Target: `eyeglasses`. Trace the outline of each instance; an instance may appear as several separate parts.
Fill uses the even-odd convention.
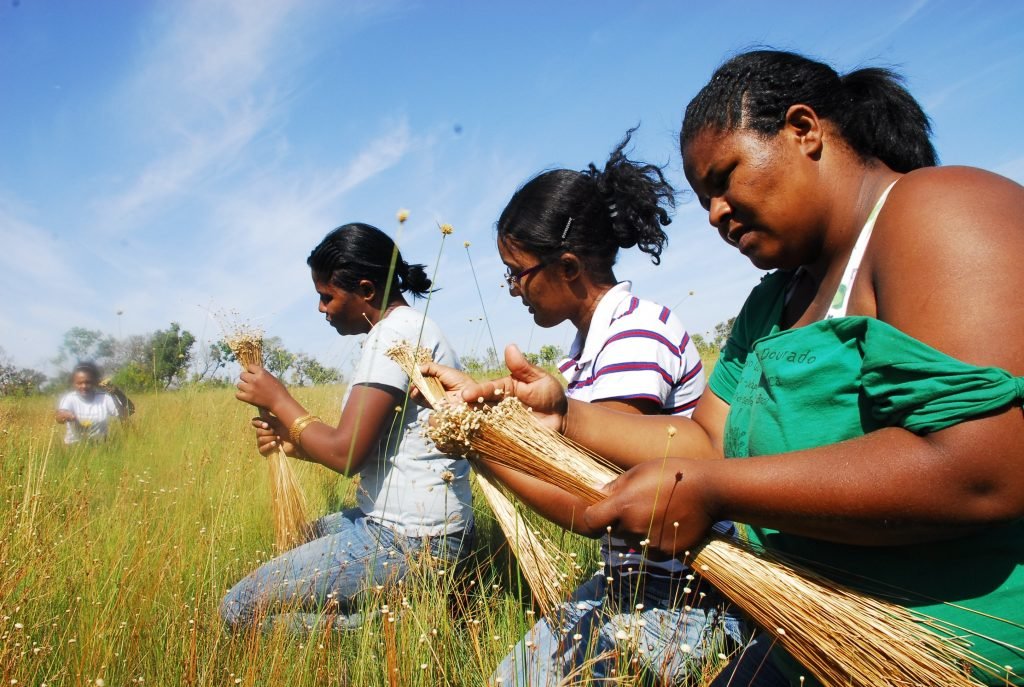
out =
[[[506,267],[506,269],[504,277],[510,289],[511,288],[521,288],[522,280],[527,276],[545,267],[547,263],[543,262],[538,263],[538,264],[514,274],[512,273],[510,268]]]

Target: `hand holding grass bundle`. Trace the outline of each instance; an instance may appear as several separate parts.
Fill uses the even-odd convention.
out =
[[[267,458],[275,532],[275,544],[278,550],[284,551],[304,543],[310,539],[311,533],[306,508],[306,502],[291,465],[283,449],[280,445]],[[225,341],[244,368],[253,365],[262,366],[262,332],[239,326],[233,333],[226,337]],[[267,412],[261,408],[261,416]]]
[[[968,669],[995,675],[999,669],[980,660],[958,636],[964,634],[907,609],[838,584],[813,571],[731,539],[713,537],[683,556],[685,562],[702,575],[771,635],[822,682],[829,685],[857,685],[904,684],[940,686],[981,684],[972,678]],[[427,401],[436,402],[434,424],[427,432],[441,450],[510,467],[560,487],[594,504],[605,496],[600,487],[617,477],[618,469],[535,420],[529,409],[510,396],[493,405],[445,404],[440,382],[409,369],[411,377]]]

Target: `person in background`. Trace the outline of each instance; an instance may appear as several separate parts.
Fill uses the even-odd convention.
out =
[[[422,265],[406,263],[391,238],[370,224],[350,223],[333,230],[313,250],[307,261],[319,302],[319,311],[339,336],[366,335],[357,367],[343,399],[340,419],[335,427],[312,415],[290,395],[282,383],[262,367],[251,365],[240,374],[237,399],[267,410],[270,414],[253,419],[260,453],[267,455],[281,446],[287,455],[314,462],[345,475],[360,475],[356,507],[322,517],[314,524],[315,538],[271,560],[238,582],[226,595],[219,610],[230,629],[282,624],[299,633],[321,625],[341,629],[360,625],[359,594],[368,587],[398,584],[416,561],[430,556],[443,567],[463,567],[473,549],[474,525],[468,461],[439,453],[420,433],[430,411],[408,402],[409,377],[385,353],[392,345],[404,341],[427,348],[436,359],[458,368],[458,357],[434,322],[409,306],[404,294],[420,297],[430,293],[431,283]]]
[[[618,280],[612,268],[621,249],[638,248],[658,264],[667,237],[662,227],[670,222],[667,210],[674,205],[675,192],[658,167],[630,160],[625,151],[634,130],[630,130],[600,170],[592,164],[585,170],[555,169],[539,174],[516,191],[497,221],[497,243],[511,296],[519,298],[540,327],[552,327],[569,320],[577,330],[568,358],[559,364],[570,398],[630,415],[690,416],[704,390],[705,379],[700,356],[679,318],[667,307],[633,295],[630,282]],[[614,678],[616,671],[629,670],[628,659],[614,655],[624,631],[643,645],[638,671],[646,682],[685,684],[699,674],[705,659],[742,642],[742,621],[727,610],[725,600],[705,583],[690,591],[689,568],[674,558],[644,556],[644,551],[582,522],[584,503],[566,491],[492,463],[491,469],[531,508],[562,527],[590,537],[602,537],[603,566],[556,611],[541,619],[497,667],[490,684],[555,686],[574,673],[597,680]]]
[[[126,417],[112,396],[97,386],[101,376],[99,368],[93,362],[79,362],[72,371],[70,379],[73,390],[61,396],[55,416],[56,422],[66,426],[64,443],[69,445],[83,441],[100,440],[107,438],[110,420]]]

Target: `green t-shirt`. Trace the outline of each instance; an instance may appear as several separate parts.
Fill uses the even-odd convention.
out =
[[[885,427],[900,427],[924,435],[1023,401],[1024,381],[1000,369],[975,367],[949,357],[881,321],[864,317],[842,317],[784,331],[779,327],[790,273],[779,271],[766,276],[745,303],[708,385],[713,392],[731,405],[724,434],[725,456],[730,459],[776,454],[837,443]],[[835,579],[969,631],[974,650],[998,666],[1011,666],[1018,680],[1024,675],[1024,653],[1000,644],[1024,647],[1024,519],[961,537],[934,543],[897,547],[871,547],[836,544],[749,526],[741,528],[750,541],[811,563]],[[921,475],[921,489],[928,489],[928,475]]]

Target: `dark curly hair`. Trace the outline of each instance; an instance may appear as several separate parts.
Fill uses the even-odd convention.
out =
[[[410,293],[415,297],[424,297],[431,289],[431,280],[427,277],[423,264],[408,264],[402,257],[394,241],[382,231],[370,225],[362,223],[349,223],[332,230],[313,250],[306,261],[318,281],[328,282],[348,291],[354,291],[362,279],[370,280],[378,291],[384,292],[394,263],[391,285],[391,294]]]
[[[517,190],[501,214],[496,227],[499,240],[512,240],[515,244],[545,260],[569,251],[579,256],[588,269],[598,274],[610,272],[620,248],[637,247],[659,265],[661,252],[668,239],[662,227],[671,222],[667,209],[675,206],[675,191],[663,175],[662,168],[628,159],[625,150],[636,127],[630,129],[600,171],[592,162],[585,171],[558,169],[546,171],[534,177]]]
[[[792,52],[769,50],[756,50],[737,55],[720,66],[709,81],[686,107],[679,144],[682,150],[704,129],[727,132],[742,128],[770,136],[782,129],[789,106],[800,103],[809,106],[822,118],[834,123],[844,140],[864,160],[879,159],[896,172],[903,173],[937,164],[937,156],[930,139],[932,127],[922,108],[904,87],[902,78],[890,70],[878,67],[859,69],[842,76],[829,66]]]

